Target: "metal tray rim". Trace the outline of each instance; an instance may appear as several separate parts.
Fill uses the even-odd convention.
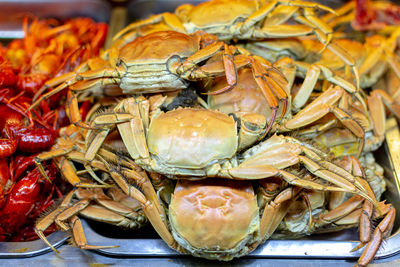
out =
[[[23,242],[0,242],[0,258],[25,258],[37,256],[47,253],[51,252],[53,250],[45,244],[42,240],[38,239],[38,240]],[[57,231],[48,236],[47,237],[50,243],[56,248],[57,248],[64,244],[67,239],[69,238],[67,234],[60,231]]]

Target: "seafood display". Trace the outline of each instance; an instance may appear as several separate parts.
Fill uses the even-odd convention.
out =
[[[63,21],[25,18],[25,38],[0,48],[0,124],[3,128],[0,143],[0,240],[31,240],[37,234],[53,251],[58,252],[46,235],[57,229],[68,232],[74,245],[81,249],[98,250],[118,248],[115,244],[95,244],[87,240],[82,217],[129,231],[139,231],[148,222],[168,247],[180,253],[213,260],[229,261],[249,254],[272,239],[292,239],[356,228],[359,241],[350,252],[361,251],[357,265],[366,266],[372,261],[385,239],[390,237],[396,221],[396,206],[385,199],[386,180],[384,171],[373,156],[385,141],[386,122],[391,116],[400,119],[399,85],[400,67],[397,45],[400,34],[398,15],[400,8],[392,3],[354,0],[336,9],[311,1],[285,0],[209,0],[196,5],[182,4],[172,13],[166,12],[133,22],[113,36],[110,46],[103,50],[108,25],[81,18]]]
[[[46,81],[72,70],[83,61],[97,55],[104,42],[107,31],[107,25],[103,23],[97,23],[87,18],[72,19],[62,23],[56,20],[41,20],[25,17],[24,24],[25,38],[11,41],[8,46],[1,48],[0,63],[0,107],[1,121],[0,158],[1,168],[0,199],[0,240],[5,241],[24,241],[33,240],[37,238],[33,230],[33,224],[48,208],[55,205],[55,201],[62,198],[68,188],[61,180],[58,170],[51,161],[44,162],[40,170],[35,164],[35,158],[41,152],[50,149],[58,136],[59,129],[69,123],[65,113],[65,107],[63,99],[63,92],[47,102],[43,101],[38,109],[32,112],[26,112],[32,103],[32,98],[40,89]],[[51,227],[47,233],[53,232],[57,228]],[[41,174],[41,170],[46,174],[46,180]]]

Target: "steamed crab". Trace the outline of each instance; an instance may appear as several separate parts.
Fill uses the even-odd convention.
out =
[[[84,217],[130,229],[137,229],[144,225],[147,221],[143,211],[141,203],[125,194],[119,189],[115,188],[109,174],[107,166],[102,160],[105,158],[110,162],[121,166],[130,170],[129,174],[135,175],[136,171],[141,172],[140,168],[135,165],[133,161],[128,158],[124,154],[124,146],[118,146],[118,140],[110,136],[98,151],[95,159],[88,161],[85,157],[86,150],[83,137],[87,130],[71,125],[60,130],[61,135],[50,151],[41,153],[34,159],[41,171],[42,169],[42,162],[48,159],[53,159],[59,169],[62,176],[71,184],[76,188],[67,194],[61,204],[55,209],[44,216],[36,222],[35,231],[39,237],[55,251],[57,251],[47,240],[43,233],[54,221],[63,231],[72,231],[72,240],[80,249],[91,249],[106,248],[103,246],[88,245],[78,215]],[[77,164],[83,165],[84,169],[78,170]],[[99,107],[95,107],[91,112],[95,112]],[[46,173],[42,171],[42,176],[47,177]],[[108,248],[116,246],[105,246]]]
[[[272,129],[275,132],[285,132],[297,130],[301,136],[315,136],[319,134],[323,135],[326,131],[341,125],[348,131],[348,135],[353,138],[354,142],[359,142],[359,154],[364,147],[365,132],[372,132],[372,124],[369,119],[369,114],[364,114],[363,106],[343,89],[337,86],[330,88],[312,101],[304,99],[304,95],[312,91],[312,86],[305,80],[298,92],[294,92],[293,88],[294,78],[294,69],[287,70],[285,65],[277,66],[286,77],[288,81],[287,85],[285,89],[289,96],[288,101],[288,105],[286,110],[280,109],[278,113],[282,119],[276,122]],[[238,85],[230,91],[220,95],[208,95],[208,107],[228,114],[234,112],[250,112],[262,114],[269,119],[271,111],[264,99],[259,97],[261,93],[257,85],[251,78],[251,72],[245,68],[238,71]],[[226,81],[217,77],[207,90],[213,91],[226,86]],[[293,105],[300,102],[305,102],[310,102],[296,114],[296,109]],[[376,143],[381,143],[383,140],[383,133],[382,128],[376,127],[381,131],[377,134]],[[382,126],[384,131],[384,125],[379,120],[378,114],[374,114],[378,121],[376,126]],[[371,142],[368,141],[366,150],[368,150]],[[370,103],[376,98],[371,98]],[[283,58],[281,62],[287,59]]]
[[[330,50],[341,58],[341,60],[351,67],[356,76],[357,72],[354,61],[348,53],[340,45],[331,43],[332,35],[332,29],[320,20],[314,13],[314,9],[318,9],[331,12],[331,9],[317,3],[302,1],[292,1],[288,0],[280,1],[259,1],[237,0],[233,1],[227,0],[214,0],[203,2],[196,6],[188,4],[180,6],[176,9],[175,14],[167,13],[158,14],[151,17],[131,24],[125,28],[114,37],[114,44],[110,51],[116,51],[125,44],[133,40],[142,34],[167,28],[177,31],[188,33],[193,33],[199,30],[216,35],[221,40],[227,41],[238,40],[263,40],[267,38],[283,38],[307,35],[314,32],[320,42]],[[303,25],[284,24],[292,18]],[[299,10],[303,9],[303,13]]]
[[[347,39],[334,39],[331,45],[341,47],[345,50],[353,60],[353,65],[358,69],[357,76],[352,76],[342,58],[335,53],[329,50],[324,50],[321,54],[322,45],[314,40],[308,39],[304,39],[268,40],[246,43],[244,47],[251,52],[272,61],[276,61],[282,57],[288,56],[294,60],[293,63],[296,68],[296,75],[311,80],[315,85],[316,79],[323,78],[328,81],[335,84],[340,85],[350,92],[347,84],[341,84],[341,77],[346,77],[345,81],[351,81],[351,79],[359,80],[361,88],[365,89],[374,85],[389,69],[393,70],[396,75],[400,76],[399,60],[395,52],[397,45],[397,40],[400,33],[400,30],[394,30],[388,38],[378,34],[367,36],[364,43],[358,41]]]
[[[239,134],[235,132],[238,128],[234,119],[225,114],[198,108],[183,108],[162,112],[157,108],[165,100],[157,95],[148,99],[142,98],[130,98],[122,100],[112,111],[101,114],[95,114],[90,118],[93,129],[89,130],[87,138],[88,145],[84,152],[72,149],[61,151],[55,156],[88,164],[92,167],[108,173],[123,192],[140,202],[147,217],[160,235],[169,246],[181,252],[214,259],[227,260],[247,254],[272,235],[286,213],[289,207],[301,194],[303,189],[340,192],[348,192],[359,195],[361,203],[364,198],[381,208],[362,179],[327,161],[323,152],[294,138],[275,135],[255,146],[254,142],[262,135],[266,126],[265,116],[249,113],[235,115],[240,126]],[[258,180],[263,178],[278,179],[288,186],[260,207],[250,181],[237,182],[232,180]],[[160,189],[159,183],[153,183],[157,174],[150,173],[152,179],[137,168],[135,163],[153,172],[163,173],[178,180],[171,202],[167,203],[168,211],[164,210],[157,195],[164,199],[168,199],[170,190]],[[128,152],[134,161],[123,155],[117,160],[115,153],[105,154],[103,140],[111,135],[117,127]],[[205,175],[229,178],[230,180],[211,179],[191,182],[186,179],[196,180],[203,179]],[[172,136],[174,145],[166,147],[161,145]],[[203,213],[198,213],[197,203],[202,203]],[[315,225],[316,229],[331,222],[324,220],[322,224]],[[336,212],[334,221],[341,219],[342,215]],[[233,209],[227,209],[226,200],[233,205]],[[193,222],[205,221],[194,227]],[[149,158],[141,156],[147,151]],[[214,235],[215,231],[220,231],[220,235]],[[138,184],[139,191],[132,183]],[[239,154],[232,158],[231,153]],[[310,174],[304,175],[307,168]],[[232,146],[237,150],[232,152]]]
[[[148,25],[166,25],[171,29],[189,33],[193,33],[198,30],[217,35],[221,40],[248,39],[258,39],[297,36],[302,36],[314,33],[325,45],[330,42],[333,30],[320,20],[316,15],[314,11],[316,9],[333,12],[330,8],[317,3],[302,1],[273,0],[263,1],[258,1],[237,0],[233,1],[223,0],[213,0],[201,3],[196,6],[188,4],[180,6],[176,9],[175,14],[168,13],[164,13],[152,16],[147,19],[133,23],[124,29],[115,36],[114,40],[121,38],[130,41],[137,37],[137,30]],[[284,24],[292,18],[304,25],[294,25]]]
[[[269,62],[259,57],[252,57],[244,50],[215,41],[214,37],[200,32],[190,35],[173,31],[162,31],[152,33],[136,39],[122,48],[116,61],[118,65],[114,68],[111,63],[93,70],[88,70],[84,67],[79,68],[86,71],[76,73],[72,75],[65,75],[70,78],[58,86],[53,90],[39,98],[30,108],[34,108],[41,101],[68,87],[73,92],[80,92],[90,89],[97,91],[107,85],[119,85],[123,94],[134,94],[173,91],[186,88],[188,81],[202,80],[215,76],[226,76],[229,86],[223,89],[219,93],[226,91],[234,87],[237,80],[236,69],[246,66],[250,66],[254,76],[270,106],[276,111],[279,105],[275,93],[279,98],[280,102],[286,103],[286,96],[283,90],[274,80],[280,78],[280,73],[273,68]],[[84,126],[77,111],[78,107],[76,97],[70,92],[69,108],[70,116],[73,123]],[[208,46],[202,47],[204,39],[212,41]],[[51,86],[55,85],[54,81],[48,81]],[[83,65],[90,67],[87,62]],[[57,82],[63,80],[57,79]]]
[[[43,233],[54,221],[63,231],[72,231],[72,241],[81,249],[89,249],[112,248],[117,246],[99,246],[87,244],[83,228],[78,215],[94,220],[134,230],[145,224],[147,220],[143,213],[141,204],[134,199],[126,195],[118,188],[109,188],[106,195],[101,188],[86,189],[81,188],[73,190],[67,194],[60,205],[54,210],[38,220],[35,226],[35,231],[40,238],[57,253],[59,251],[51,245]]]
[[[368,198],[363,187],[355,181],[355,178],[325,160],[327,156],[321,151],[294,138],[275,135],[265,141],[242,152],[246,148],[253,145],[264,133],[266,125],[266,120],[264,116],[255,113],[237,114],[233,117],[222,113],[205,109],[193,108],[184,108],[163,112],[154,106],[150,114],[148,100],[141,98],[129,98],[123,100],[115,107],[113,112],[96,116],[93,120],[91,126],[100,130],[94,130],[92,134],[96,136],[106,134],[116,125],[123,141],[130,155],[136,164],[149,171],[171,176],[177,175],[182,176],[188,175],[201,178],[207,176],[235,179],[259,179],[279,174],[289,183],[321,190],[326,186],[315,182],[302,180],[284,169],[297,164],[301,164],[318,177],[326,180],[336,185],[338,191],[348,191]],[[102,143],[100,138],[88,145],[87,159],[91,160]],[[265,155],[276,155],[270,157]]]

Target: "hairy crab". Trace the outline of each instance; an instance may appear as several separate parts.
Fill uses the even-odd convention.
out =
[[[341,125],[348,130],[348,134],[359,143],[359,154],[364,148],[365,132],[371,131],[373,127],[369,119],[369,113],[364,114],[363,106],[342,88],[337,86],[330,88],[312,101],[304,99],[304,95],[311,94],[313,85],[309,83],[306,79],[297,92],[293,91],[294,75],[294,70],[285,70],[285,66],[280,66],[274,65],[284,73],[288,81],[286,91],[289,96],[287,110],[279,110],[281,119],[275,123],[272,129],[273,132],[286,132],[295,130],[299,131],[299,136],[305,136],[310,139],[315,136],[321,134],[323,138],[326,131]],[[234,112],[243,113],[249,112],[263,114],[266,118],[270,117],[271,109],[265,104],[265,100],[259,97],[261,93],[256,84],[251,78],[251,73],[246,68],[238,71],[238,85],[230,91],[220,95],[208,95],[208,107],[227,114]],[[210,83],[211,90],[217,90],[222,87],[226,86],[226,82],[220,78],[216,78],[213,83]],[[379,127],[377,137],[376,143],[382,142],[384,130]],[[308,102],[303,108],[296,112],[295,103]],[[380,122],[376,125],[384,127],[384,124]],[[280,61],[290,61],[292,60],[284,58]],[[377,121],[382,118],[376,114]],[[314,96],[318,93],[314,92]]]
[[[86,135],[87,148],[70,146],[39,156],[38,161],[56,157],[56,162],[79,162],[93,169],[108,173],[125,194],[134,198],[141,204],[144,214],[167,244],[180,252],[213,259],[228,260],[248,254],[272,235],[294,203],[308,191],[348,192],[357,196],[342,206],[332,208],[329,213],[322,214],[311,224],[313,230],[334,229],[333,224],[337,222],[349,227],[358,223],[356,216],[350,214],[359,212],[361,203],[367,202],[388,216],[381,228],[385,233],[390,232],[390,224],[393,220],[393,213],[389,207],[377,202],[369,187],[358,173],[354,176],[342,168],[327,161],[324,152],[291,137],[275,135],[257,145],[253,145],[266,128],[266,116],[249,112],[235,115],[236,120],[222,113],[199,108],[183,108],[162,112],[158,108],[165,102],[165,98],[156,95],[147,99],[139,97],[123,99],[109,111],[90,116],[91,128]],[[249,181],[237,181],[233,180],[259,180],[262,187],[268,188],[268,183],[279,180],[283,187],[267,200],[258,195]],[[103,140],[108,138],[118,129],[125,148],[118,152],[109,150]],[[173,189],[169,188],[172,182],[165,183],[156,181],[158,176],[154,171],[165,174],[177,180]],[[169,133],[174,136],[174,145],[166,148],[160,140],[168,140]],[[79,211],[73,205],[75,213],[61,219],[72,223]],[[150,171],[150,178],[136,164]],[[211,178],[204,180],[204,176],[226,178],[231,180]],[[369,255],[374,255],[374,248],[367,248]],[[378,237],[373,237],[372,243],[380,242]],[[236,133],[239,122],[241,134]],[[125,149],[131,154],[121,154]],[[352,221],[347,221],[347,215],[352,217]],[[232,145],[237,151],[232,152]],[[76,184],[82,186],[83,181]],[[174,192],[171,199],[170,191]],[[173,119],[172,125],[168,119]],[[262,198],[262,203],[256,200]]]
[[[83,137],[86,130],[72,125],[61,129],[60,136],[55,144],[50,151],[41,153],[35,157],[35,161],[38,167],[44,177],[48,177],[41,163],[52,158],[62,175],[75,188],[68,193],[60,205],[37,221],[35,231],[39,237],[55,251],[57,251],[47,240],[43,233],[51,226],[54,221],[63,231],[72,230],[72,234],[73,242],[82,249],[90,249],[101,248],[98,246],[88,245],[78,215],[95,220],[131,229],[135,229],[139,228],[145,224],[147,220],[143,212],[141,203],[123,193],[118,189],[113,187],[113,183],[109,174],[109,170],[104,162],[103,158],[114,164],[119,164],[122,168],[126,168],[135,175],[135,170],[140,171],[138,167],[120,151],[124,151],[123,147],[118,152],[111,147],[118,146],[116,142],[110,139],[103,143],[102,147],[98,152],[95,159],[89,161],[85,157],[86,150]],[[83,167],[80,171],[78,164]],[[90,112],[95,112],[96,107]]]
[[[114,69],[111,64],[97,69],[79,72],[74,75],[53,90],[39,98],[30,108],[34,108],[42,101],[68,87],[73,92],[80,92],[89,89],[99,90],[106,85],[119,85],[123,94],[134,94],[173,91],[187,87],[187,81],[203,80],[215,76],[226,76],[229,85],[217,93],[231,89],[236,85],[237,79],[236,69],[246,66],[251,66],[254,78],[262,89],[263,93],[269,104],[276,111],[279,106],[278,100],[286,104],[286,95],[283,90],[274,79],[282,79],[279,72],[274,69],[269,62],[261,58],[250,56],[245,50],[226,45],[221,42],[217,42],[211,37],[211,44],[202,48],[202,40],[210,36],[199,31],[193,35],[188,35],[173,31],[162,31],[152,33],[134,40],[122,48],[118,57],[117,65]],[[70,92],[70,118],[74,124],[83,125],[77,109],[77,100]],[[207,61],[216,55],[220,55],[222,59]],[[50,81],[50,85],[54,85],[54,81]]]
[[[193,33],[200,30],[218,36],[219,39],[227,42],[237,40],[257,40],[274,39],[279,38],[277,44],[289,37],[302,36],[314,33],[322,44],[338,56],[351,68],[357,77],[357,71],[354,60],[351,57],[341,46],[335,43],[331,43],[332,35],[332,29],[320,20],[313,11],[316,9],[332,12],[330,8],[316,3],[304,1],[278,0],[257,1],[237,0],[233,1],[227,0],[213,0],[201,3],[196,6],[188,4],[180,6],[176,9],[175,14],[167,13],[158,14],[131,24],[118,33],[114,38],[114,45],[110,50],[112,54],[119,50],[123,45],[146,33],[162,30],[166,28],[180,32]],[[287,23],[291,18],[303,25],[293,25],[293,23]],[[329,70],[323,71],[329,75]]]
[[[122,139],[130,155],[136,164],[149,171],[171,176],[177,175],[198,177],[211,176],[234,179],[260,179],[280,174],[288,183],[321,190],[326,186],[316,182],[306,181],[284,170],[296,164],[304,165],[307,169],[318,177],[334,184],[337,191],[346,191],[358,194],[368,198],[363,187],[355,181],[352,176],[326,161],[327,154],[309,145],[291,137],[275,135],[268,139],[254,146],[255,142],[263,135],[267,120],[261,115],[253,113],[243,114],[237,114],[237,121],[231,116],[211,110],[195,108],[184,108],[163,112],[154,107],[150,118],[144,114],[149,114],[149,102],[145,99],[130,98],[122,100],[115,108],[113,112],[96,116],[90,126],[101,129],[92,131],[93,136],[106,136],[116,124]],[[96,151],[102,144],[102,138],[95,138],[88,146],[89,153],[85,154],[88,160],[94,158]],[[243,150],[251,145],[251,149]]]
[[[334,13],[332,9],[317,3],[302,1],[289,1],[283,0],[255,1],[237,0],[233,1],[221,0],[214,0],[204,2],[196,6],[187,4],[180,6],[176,9],[175,14],[167,13],[156,15],[144,20],[137,22],[131,24],[113,38],[117,39],[124,35],[141,27],[162,22],[168,25],[170,28],[183,30],[189,33],[193,33],[199,30],[217,35],[221,40],[274,38],[279,37],[301,36],[314,33],[325,43],[329,43],[332,33],[331,29],[319,19],[314,13],[314,9],[319,9]],[[292,17],[303,25],[292,25],[284,24]],[[303,9],[303,13],[299,10]]]
[[[85,237],[83,228],[78,215],[94,220],[134,230],[145,224],[147,220],[143,213],[140,203],[134,199],[122,193],[121,189],[113,188],[109,188],[105,194],[103,190],[99,188],[87,189],[79,188],[73,190],[67,194],[60,205],[54,210],[48,213],[37,221],[35,228],[36,234],[50,247],[57,252],[59,251],[51,245],[43,233],[49,226],[55,222],[58,227],[65,231],[72,230],[72,241],[81,249],[88,249],[111,248],[116,246],[104,246],[88,245]]]

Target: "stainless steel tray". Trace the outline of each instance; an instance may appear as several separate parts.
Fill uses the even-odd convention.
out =
[[[0,258],[23,258],[37,256],[45,253],[52,252],[51,248],[46,245],[43,241],[39,239],[39,240],[24,242],[0,242]],[[59,231],[51,234],[47,237],[50,243],[56,248],[62,245],[68,238],[67,234]]]
[[[23,38],[24,34],[22,30],[22,21],[25,15],[33,15],[39,18],[58,18],[63,19],[71,17],[83,16],[90,17],[95,20],[100,22],[108,22],[110,18],[111,6],[106,0],[18,0],[0,0],[0,39],[6,39]]]
[[[361,255],[362,250],[352,253],[351,251],[358,243],[358,230],[354,228],[335,233],[315,235],[295,240],[269,240],[253,252],[245,257],[248,258],[333,258],[337,259],[350,258],[357,258]],[[168,257],[181,255],[171,249],[159,238],[151,227],[136,231],[129,232],[94,222],[83,221],[88,243],[98,245],[119,245],[119,248],[109,249],[99,249],[98,252],[105,255],[117,257],[138,257],[142,256],[163,257]],[[377,151],[375,155],[378,162],[384,167],[388,185],[387,189],[382,198],[393,204],[397,210],[397,218],[400,218],[400,189],[399,185],[400,163],[400,134],[395,118],[390,118],[387,123],[386,141],[383,147]],[[400,252],[400,233],[399,220],[397,220],[393,229],[392,235],[384,241],[375,258],[382,258],[391,256]]]

